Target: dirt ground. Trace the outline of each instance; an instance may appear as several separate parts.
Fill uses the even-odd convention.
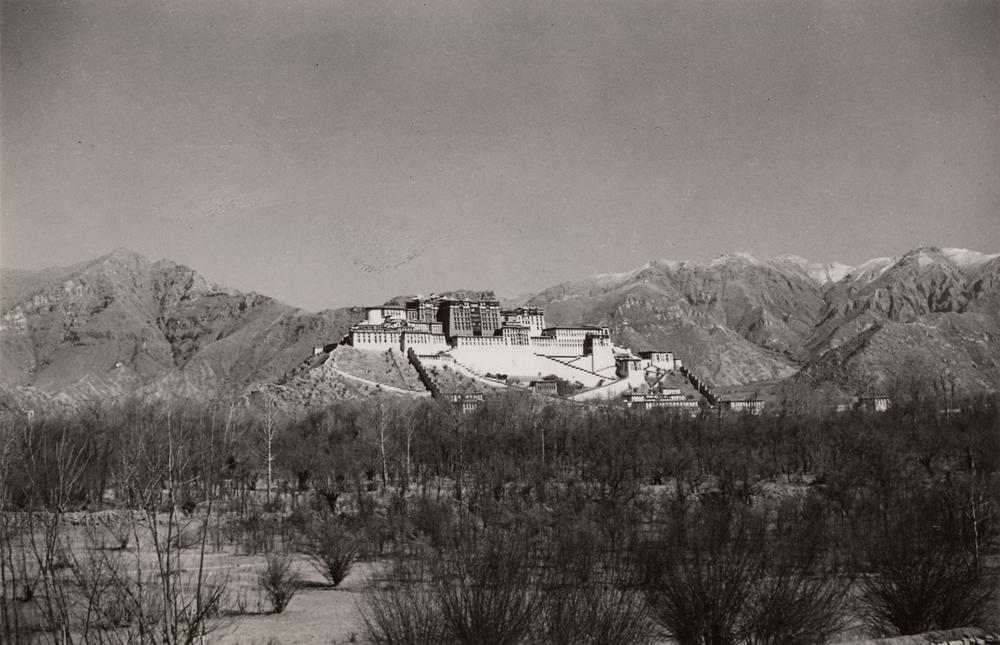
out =
[[[246,555],[240,545],[226,544],[218,551],[207,545],[203,571],[206,583],[214,585],[225,581],[227,591],[222,603],[224,617],[212,620],[206,642],[227,644],[291,645],[298,643],[365,643],[365,626],[359,605],[363,602],[363,592],[379,565],[368,562],[357,562],[348,577],[336,588],[330,587],[303,554],[290,554],[294,568],[301,576],[298,590],[282,614],[271,614],[271,604],[259,588],[257,574],[265,565],[265,555]],[[104,551],[103,538],[108,534],[101,528],[88,530],[74,525],[62,528],[59,542],[73,552],[68,558],[83,563],[103,552],[107,557],[120,559],[127,570],[134,568],[137,556],[145,575],[156,572],[155,554],[144,530],[141,548],[138,554],[133,540],[126,550]],[[197,543],[183,550],[178,570],[183,588],[192,588],[197,575],[199,551]],[[56,576],[72,589],[72,576],[67,568],[61,568]],[[33,565],[31,553],[24,547],[32,577],[37,568]],[[38,614],[27,604],[22,606],[26,616]]]
[[[359,605],[363,600],[362,593],[375,569],[372,563],[358,563],[344,582],[337,588],[324,587],[324,580],[307,561],[298,557],[295,564],[302,575],[303,585],[282,614],[263,614],[240,616],[216,622],[218,629],[209,636],[208,642],[230,645],[274,644],[289,645],[312,643],[324,644],[367,643],[364,623]],[[248,580],[262,564],[262,558],[249,556],[234,556],[230,562],[231,580]]]

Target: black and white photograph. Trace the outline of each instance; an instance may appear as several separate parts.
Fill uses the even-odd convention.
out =
[[[0,0],[0,645],[985,645],[1000,644],[1000,0]]]

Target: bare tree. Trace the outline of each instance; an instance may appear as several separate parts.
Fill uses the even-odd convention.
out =
[[[20,617],[16,601],[16,591],[15,583],[17,578],[13,548],[13,533],[17,530],[9,515],[3,511],[8,507],[9,501],[8,479],[12,462],[17,456],[17,443],[15,439],[14,423],[11,415],[4,415],[0,420],[0,633],[6,642],[15,642],[14,637],[20,630]]]
[[[266,501],[269,507],[272,500],[273,477],[274,463],[276,458],[275,443],[281,430],[280,417],[280,411],[271,393],[262,389],[257,392],[262,399],[262,419],[258,429],[260,439],[263,444],[263,448],[257,451],[260,457],[264,461],[266,468]]]
[[[405,456],[404,473],[405,479],[403,488],[404,492],[408,490],[413,479],[412,460],[412,445],[417,426],[412,414],[404,414],[401,421],[405,445]]]
[[[388,471],[386,450],[386,446],[391,426],[395,415],[393,410],[381,396],[377,402],[375,422],[376,440],[380,456],[382,485],[384,489],[388,482]]]
[[[168,407],[162,427],[155,419],[146,418],[134,428],[135,440],[122,459],[117,480],[121,486],[133,491],[133,498],[141,512],[142,520],[131,514],[134,543],[132,572],[121,566],[106,566],[115,580],[114,587],[122,593],[119,602],[130,609],[130,639],[124,642],[160,642],[170,644],[200,642],[213,627],[208,620],[216,615],[226,592],[228,577],[212,577],[206,570],[205,545],[212,512],[212,503],[206,504],[204,517],[183,519],[178,512],[178,491],[204,478],[202,485],[206,495],[214,486],[217,469],[212,452],[199,463],[197,451],[212,449],[200,444],[196,435],[200,418],[190,414],[175,422],[174,411]],[[184,552],[194,546],[198,547],[194,563],[184,562]],[[147,547],[151,552],[154,567],[151,573],[143,564]],[[194,531],[200,531],[199,539],[187,537]]]

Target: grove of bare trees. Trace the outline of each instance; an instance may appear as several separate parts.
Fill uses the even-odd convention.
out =
[[[618,405],[580,406],[513,393],[487,400],[476,412],[465,414],[438,401],[382,397],[362,402],[345,401],[301,416],[245,400],[179,405],[128,402],[72,413],[0,416],[0,639],[4,642],[194,643],[245,613],[282,610],[294,601],[299,577],[289,558],[311,563],[332,588],[340,584],[360,560],[380,563],[361,605],[369,643],[642,643],[670,637],[682,645],[809,643],[971,626],[996,627],[998,461],[1000,448],[997,397],[960,397],[943,385],[901,383],[901,403],[884,413],[831,412],[811,403],[753,416],[706,413],[696,418],[659,411],[637,412]],[[240,587],[205,562],[224,547],[267,556],[255,592]]]

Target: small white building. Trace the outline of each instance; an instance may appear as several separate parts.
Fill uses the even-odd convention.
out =
[[[670,371],[674,371],[680,367],[679,361],[675,360],[673,352],[664,350],[647,350],[638,352],[639,357],[649,361],[651,365]]]
[[[719,400],[719,404],[721,409],[737,413],[757,415],[763,411],[765,405],[764,401],[753,396],[749,397],[741,396],[731,396],[723,395]]]
[[[891,398],[885,395],[868,395],[858,397],[857,408],[871,412],[886,412],[891,406]]]
[[[365,307],[366,324],[371,325],[380,325],[392,321],[400,322],[406,320],[406,311],[404,307],[396,306],[375,306],[375,307]]]

